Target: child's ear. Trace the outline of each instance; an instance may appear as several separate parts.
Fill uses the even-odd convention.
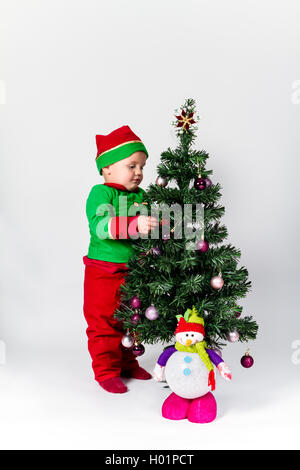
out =
[[[110,165],[107,166],[102,168],[102,171],[103,175],[109,175],[111,174]]]

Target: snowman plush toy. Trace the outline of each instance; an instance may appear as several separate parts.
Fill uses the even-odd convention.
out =
[[[215,389],[215,382],[214,365],[218,370],[221,376],[226,380],[231,381],[231,372],[221,357],[213,350],[208,348],[204,340],[205,335],[204,320],[198,314],[197,310],[193,307],[185,312],[184,316],[177,316],[178,322],[175,334],[176,342],[175,346],[167,348],[160,356],[153,372],[154,379],[161,382],[165,376],[166,381],[173,393],[163,402],[162,411],[163,417],[173,420],[187,419],[195,423],[207,423],[213,421],[217,414],[217,406],[215,398],[211,392]]]

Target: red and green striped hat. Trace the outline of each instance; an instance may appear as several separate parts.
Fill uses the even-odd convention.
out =
[[[96,158],[96,162],[98,170],[102,175],[102,168],[128,157],[138,151],[143,151],[148,159],[148,153],[144,145],[139,137],[133,133],[129,126],[125,125],[106,135],[96,135],[97,154]]]

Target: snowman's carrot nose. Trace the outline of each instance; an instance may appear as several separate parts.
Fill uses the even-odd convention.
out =
[[[186,342],[186,346],[190,346],[192,344],[192,340],[191,339],[187,339]]]

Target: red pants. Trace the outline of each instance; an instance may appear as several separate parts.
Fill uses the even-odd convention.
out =
[[[84,257],[85,269],[84,292],[84,315],[88,325],[86,332],[88,337],[88,347],[92,360],[92,365],[96,380],[99,382],[111,378],[120,376],[122,370],[130,370],[138,367],[138,363],[131,350],[126,350],[121,344],[121,340],[125,332],[121,322],[114,318],[114,311],[119,307],[121,299],[120,290],[120,286],[124,281],[128,269],[125,263],[112,263],[95,260]]]

